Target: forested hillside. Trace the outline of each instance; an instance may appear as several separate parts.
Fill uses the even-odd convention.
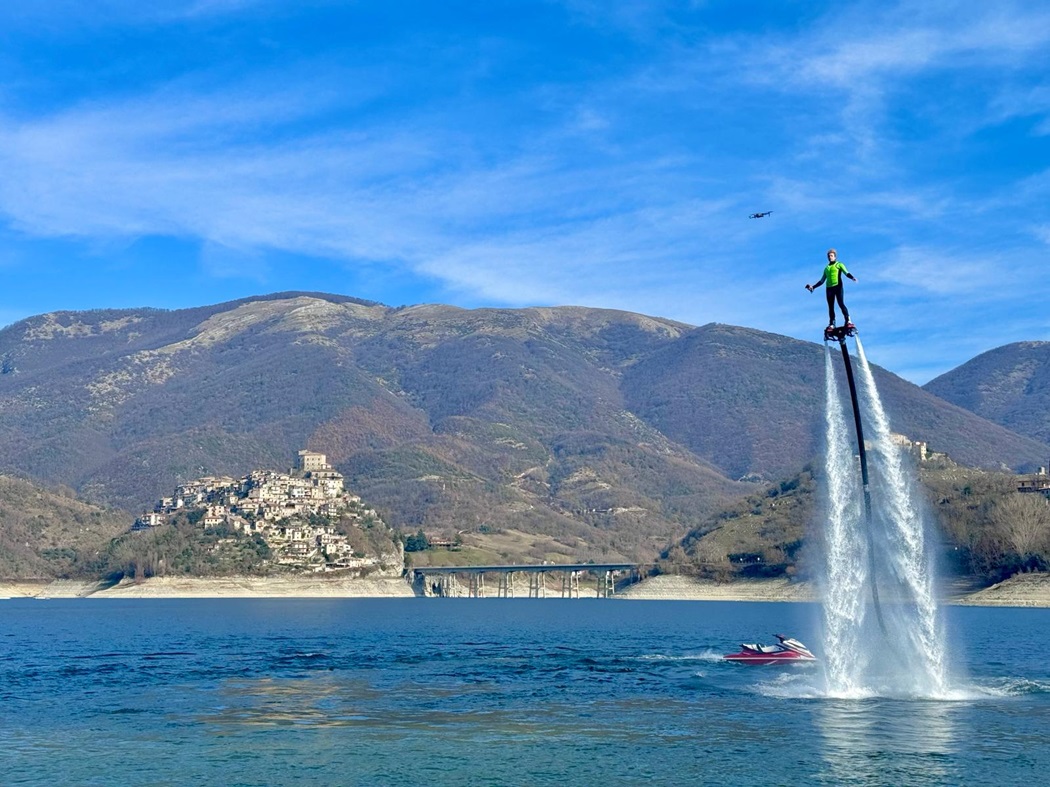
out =
[[[940,571],[946,576],[969,576],[989,584],[1021,571],[1050,571],[1050,507],[1042,495],[1018,493],[1018,475],[968,468],[941,457],[917,465],[916,470],[924,498],[917,512],[926,526]],[[702,523],[664,553],[669,569],[713,578],[799,576],[811,579],[823,575],[823,545],[826,499],[820,471],[809,467],[795,477],[753,492]]]

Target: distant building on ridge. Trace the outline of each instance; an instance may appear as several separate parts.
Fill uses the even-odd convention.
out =
[[[328,464],[326,455],[321,453],[314,452],[307,450],[300,450],[298,453],[298,460],[297,469],[305,473],[316,471],[332,470]]]

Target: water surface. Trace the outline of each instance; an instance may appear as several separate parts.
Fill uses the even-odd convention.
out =
[[[774,632],[796,636],[819,651],[819,607],[811,604],[592,600],[418,599],[101,600],[57,599],[0,602],[0,771],[3,784],[434,784],[834,784],[1042,783],[1050,763],[1050,670],[1041,654],[1050,638],[1050,612],[1043,610],[948,608],[953,702],[887,696],[848,700],[827,699],[820,667],[758,668],[719,661],[742,641],[771,641]]]

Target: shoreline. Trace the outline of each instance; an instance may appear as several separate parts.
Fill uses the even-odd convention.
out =
[[[139,582],[127,580],[108,586],[89,581],[57,580],[52,582],[0,581],[0,599],[21,598],[51,599],[56,598],[113,599],[169,598],[367,598],[412,597],[416,595],[407,581],[401,577],[326,579],[310,577],[259,577],[236,576],[211,578],[171,577],[155,577]]]
[[[66,580],[44,581],[0,580],[0,599],[27,598],[42,599],[65,598],[114,599],[156,598],[410,598],[419,596],[404,577],[326,579],[311,577],[240,577],[215,578],[158,577],[138,582],[127,580],[111,586],[89,581]],[[679,576],[665,575],[645,579],[618,592],[612,600],[724,601],[737,602],[820,602],[819,589],[814,583],[789,581],[785,579],[759,580],[740,580],[724,583]],[[939,601],[946,605],[1000,607],[1050,608],[1050,573],[1016,575],[1005,581],[977,591],[944,597]],[[585,598],[590,595],[585,591],[580,595]],[[548,598],[559,598],[552,593]]]
[[[686,577],[664,575],[647,579],[622,591],[616,598],[647,600],[743,601],[764,602],[799,602],[820,603],[820,587],[814,582],[794,582],[784,579],[758,580],[739,580],[723,583]],[[1004,581],[979,590],[966,592],[944,592],[937,602],[944,606],[961,606],[1050,608],[1050,573],[1016,575]]]

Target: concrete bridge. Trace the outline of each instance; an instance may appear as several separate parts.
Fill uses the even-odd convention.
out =
[[[618,576],[629,584],[641,579],[641,565],[629,563],[580,563],[576,564],[499,565],[485,566],[425,566],[411,569],[414,584],[421,583],[424,595],[444,597],[466,596],[473,598],[486,597],[485,576],[492,576],[497,581],[494,597],[507,598],[515,597],[518,593],[516,582],[517,575],[524,575],[528,582],[526,598],[546,598],[548,589],[547,574],[559,574],[561,579],[561,598],[580,598],[580,575],[588,573],[596,577],[597,598],[609,598],[614,595]]]

